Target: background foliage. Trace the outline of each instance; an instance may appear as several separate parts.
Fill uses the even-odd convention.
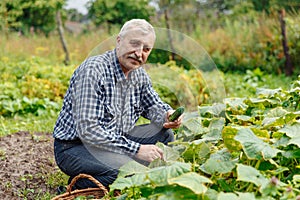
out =
[[[285,9],[287,13],[285,19],[289,52],[294,70],[294,74],[299,74],[299,50],[300,46],[299,39],[299,19],[298,10],[300,2],[296,0],[281,1],[277,0],[266,0],[262,1],[252,0],[223,0],[199,1],[191,0],[187,1],[177,0],[145,0],[133,1],[105,0],[87,1],[88,14],[84,15],[74,10],[63,10],[66,0],[52,0],[47,2],[39,0],[25,1],[21,0],[13,1],[3,0],[0,4],[0,28],[7,37],[1,40],[2,45],[13,44],[15,40],[22,43],[25,38],[15,38],[8,33],[18,32],[26,37],[35,36],[40,33],[44,33],[51,41],[58,39],[55,23],[55,13],[61,10],[64,22],[82,23],[81,28],[81,34],[68,37],[67,41],[71,54],[71,61],[75,62],[82,61],[93,47],[105,38],[117,33],[121,25],[130,18],[144,18],[151,21],[154,26],[170,28],[189,35],[205,48],[216,64],[218,68],[224,72],[231,71],[237,71],[244,72],[258,68],[268,73],[283,74],[285,66],[285,58],[282,45],[282,38],[279,17],[279,11]],[[183,65],[188,69],[190,64],[179,56],[174,57],[170,52],[155,50],[149,58],[151,62],[167,63],[172,56],[178,65]],[[46,49],[54,45],[46,42],[40,54],[54,52],[56,60],[61,59],[63,52],[55,46],[54,49]],[[26,47],[32,54],[35,48]],[[1,52],[3,56],[11,53],[7,52]],[[86,40],[84,44],[79,41]],[[171,45],[171,41],[165,41]]]

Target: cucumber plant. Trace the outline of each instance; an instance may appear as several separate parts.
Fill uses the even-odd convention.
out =
[[[187,112],[183,125],[178,131],[175,141],[169,146],[157,144],[164,152],[164,160],[154,160],[149,166],[144,166],[134,161],[121,167],[119,176],[111,186],[111,190],[120,189],[123,194],[119,199],[216,199],[274,199],[289,200],[300,199],[300,135],[300,116],[299,105],[300,79],[293,82],[290,89],[284,90],[280,88],[274,89],[257,89],[255,97],[241,98],[228,98],[222,103],[203,106],[199,106],[199,116],[190,118]]]

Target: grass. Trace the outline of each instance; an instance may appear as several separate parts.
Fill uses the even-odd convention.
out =
[[[250,97],[255,95],[257,87],[258,88],[266,88],[270,89],[281,88],[286,90],[289,89],[290,85],[293,80],[297,79],[293,77],[288,77],[283,75],[265,74],[262,72],[260,72],[260,75],[255,74],[255,71],[249,71],[245,74],[233,73],[226,73],[224,76],[225,81],[224,82],[225,87],[227,95],[227,97]]]
[[[55,33],[47,37],[35,35],[31,36],[21,36],[16,33],[11,33],[8,38],[0,32],[0,59],[3,58],[15,61],[20,61],[33,57],[45,58],[48,62],[48,64],[54,65],[58,63],[62,65],[65,55],[62,48],[60,43],[59,36]],[[68,48],[70,54],[71,64],[78,64],[84,60],[97,45],[106,40],[110,36],[100,31],[96,31],[87,35],[76,35],[66,34],[66,40]]]
[[[53,130],[56,119],[55,117],[40,116],[36,116],[32,115],[28,114],[30,115],[22,116],[16,116],[12,118],[7,117],[7,118],[0,116],[1,121],[0,124],[0,137],[1,137],[21,131],[38,132],[42,132],[51,133]]]

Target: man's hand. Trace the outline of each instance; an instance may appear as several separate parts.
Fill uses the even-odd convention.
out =
[[[158,147],[154,145],[141,145],[137,154],[135,155],[138,159],[146,161],[151,162],[156,159],[158,158],[163,159],[163,151]]]
[[[177,120],[173,121],[174,122],[169,121],[169,116],[174,112],[176,111],[174,110],[169,110],[168,112],[167,110],[166,121],[163,126],[165,128],[179,128],[182,122],[183,115],[180,116]]]

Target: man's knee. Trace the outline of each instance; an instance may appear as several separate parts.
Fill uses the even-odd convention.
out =
[[[165,140],[161,142],[164,143],[166,146],[169,142],[173,142],[174,140],[174,133],[172,129],[168,129],[164,132],[165,138]]]

